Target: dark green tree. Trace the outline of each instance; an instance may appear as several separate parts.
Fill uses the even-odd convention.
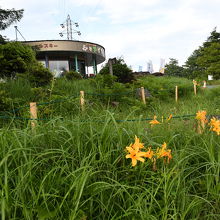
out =
[[[0,77],[3,78],[16,78],[14,77],[19,76],[25,78],[26,78],[31,82],[32,82],[34,86],[40,86],[49,83],[53,76],[51,72],[40,64],[41,63],[38,63],[35,57],[35,53],[31,47],[26,45],[24,45],[18,42],[11,42],[1,45],[0,46]]]
[[[171,58],[170,59],[169,63],[165,65],[165,74],[169,76],[174,76],[183,77],[185,72],[184,73],[184,68],[181,66],[179,66],[178,61],[177,59]]]
[[[187,60],[185,65],[188,78],[196,78],[207,79],[207,75],[213,75],[215,79],[219,79],[220,77],[219,69],[220,63],[220,49],[219,51],[220,43],[220,33],[216,31],[216,28],[214,28],[210,35],[207,39],[203,44],[203,45],[193,52],[192,54]]]
[[[220,79],[220,42],[213,42],[207,47],[203,48],[201,56],[199,56],[197,60],[197,64],[202,68],[203,68],[203,73],[206,78],[209,75],[213,75],[214,79]]]
[[[36,63],[35,55],[34,51],[29,47],[18,42],[12,42],[2,45],[0,45],[0,77],[10,77],[14,78],[17,73],[24,73],[28,71],[30,65],[32,65],[35,61]]]
[[[204,73],[205,70],[204,67],[200,66],[197,62],[198,58],[201,56],[202,52],[202,47],[199,47],[199,49],[195,50],[188,58],[185,64],[186,77],[190,79],[193,79],[198,78],[199,75],[202,79],[205,75],[205,71]]]
[[[116,59],[116,63],[112,65],[113,69],[113,75],[117,77],[117,81],[123,83],[128,83],[134,80],[134,77],[132,71],[127,65],[122,58],[118,58],[120,59]],[[109,67],[107,62],[104,67],[100,70],[99,74],[103,74],[102,75],[106,74],[110,74],[109,71]]]
[[[12,9],[1,9],[0,7],[0,30],[4,30],[8,27],[13,23],[17,21],[20,21],[21,17],[22,18],[24,10],[22,9],[18,10]],[[5,36],[4,38],[1,34],[0,37],[0,44],[6,43],[5,42]]]

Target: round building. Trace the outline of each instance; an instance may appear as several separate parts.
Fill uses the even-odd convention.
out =
[[[88,42],[83,41],[65,40],[41,40],[37,41],[29,41],[21,42],[34,48],[35,48],[37,52],[36,56],[37,60],[43,64],[44,66],[48,68],[54,73],[55,77],[59,77],[65,71],[69,71],[73,70],[78,72],[84,76],[92,74],[97,74],[97,65],[105,61],[105,48],[99,44]],[[93,71],[89,72],[90,67],[92,67]]]

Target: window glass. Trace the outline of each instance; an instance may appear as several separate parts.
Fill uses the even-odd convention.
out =
[[[49,61],[49,69],[53,72],[55,77],[60,77],[64,71],[69,71],[69,67],[68,60],[58,60],[54,61]]]

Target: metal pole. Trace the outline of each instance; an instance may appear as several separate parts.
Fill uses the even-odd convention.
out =
[[[47,54],[45,54],[45,60],[46,68],[49,68],[49,59]]]
[[[97,73],[97,69],[96,60],[94,56],[93,57],[93,71],[95,76]]]
[[[14,26],[15,30],[16,38],[16,42],[18,40],[17,35],[17,26]]]
[[[75,54],[75,71],[78,72],[78,63],[77,54]]]

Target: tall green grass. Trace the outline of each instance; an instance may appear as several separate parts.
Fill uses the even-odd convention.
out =
[[[219,219],[219,189],[219,171],[220,167],[219,138],[208,130],[202,135],[196,134],[190,121],[174,121],[170,125],[164,124],[152,128],[145,122],[131,122],[117,123],[114,116],[110,111],[103,115],[104,123],[89,122],[85,123],[59,120],[52,120],[47,123],[40,123],[34,132],[29,127],[22,129],[1,129],[1,160],[0,164],[1,174],[1,219],[86,219],[133,219]],[[157,165],[157,171],[152,171],[152,164],[150,160],[133,168],[125,156],[124,148],[132,142],[136,134],[147,146],[152,145],[154,149],[165,141],[172,150],[173,158],[170,164],[163,164],[161,160]],[[185,128],[187,122],[188,129]]]
[[[171,114],[176,115],[194,114],[199,110],[207,110],[208,114],[218,114],[218,100],[212,92],[205,92],[195,97],[183,98],[176,104],[173,97],[165,101],[155,100],[145,106],[120,102],[118,106],[113,107],[110,102],[103,104],[100,99],[87,99],[85,112],[80,112],[79,98],[73,98],[63,102],[39,106],[39,118],[48,118],[49,120],[39,121],[35,130],[31,130],[30,121],[14,119],[3,120],[0,131],[0,143],[1,147],[0,156],[0,213],[1,219],[61,219],[83,220],[88,219],[106,220],[111,219],[126,220],[171,219],[180,220],[191,219],[218,220],[220,216],[220,185],[219,181],[220,167],[220,146],[219,136],[211,132],[208,126],[203,134],[196,134],[196,123],[194,117],[173,119],[172,120],[150,128],[149,121],[125,121],[129,119],[144,119],[156,115],[161,122],[161,116],[167,117]],[[151,146],[154,150],[165,141],[172,152],[173,158],[169,164],[164,164],[162,159],[157,161],[157,171],[153,170],[152,162],[148,159],[144,164],[140,163],[135,167],[131,167],[131,161],[125,158],[125,147],[134,141],[135,134],[139,137],[146,147]],[[65,97],[79,90],[93,89],[85,81],[81,86],[79,81],[71,85],[63,81],[55,83],[54,95],[62,95],[62,89]],[[24,108],[20,113],[22,117],[29,117],[28,109]],[[120,123],[116,120],[125,120]]]

